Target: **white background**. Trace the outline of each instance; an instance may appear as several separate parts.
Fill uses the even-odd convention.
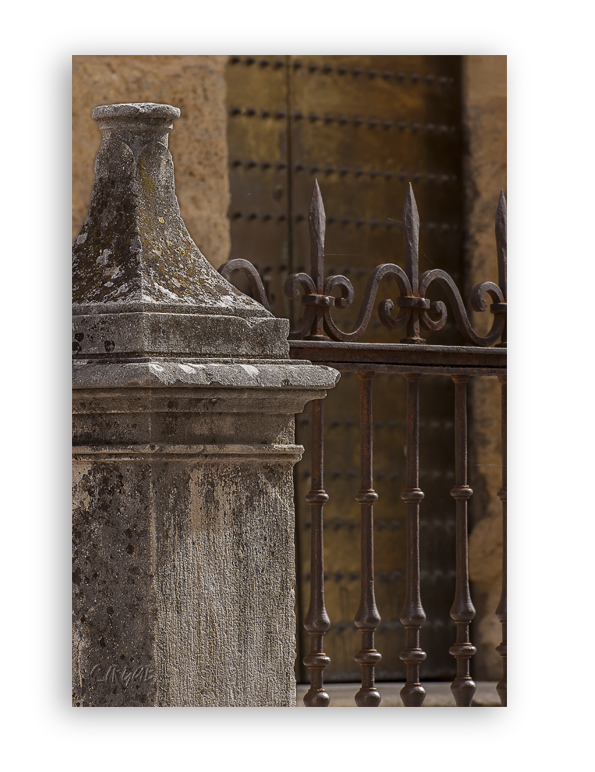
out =
[[[595,339],[593,302],[595,254],[592,234],[594,167],[592,23],[588,21],[587,4],[440,2],[429,0],[407,6],[394,2],[243,2],[231,13],[229,0],[217,11],[214,4],[189,3],[186,26],[303,26],[287,31],[287,40],[328,41],[328,25],[333,43],[411,41],[412,33],[401,26],[424,26],[423,21],[453,27],[451,43],[466,38],[460,26],[499,26],[494,30],[471,29],[466,39],[482,43],[499,39],[514,50],[509,55],[511,150],[508,206],[512,231],[509,282],[513,313],[510,321],[511,363],[509,428],[512,488],[509,533],[512,559],[519,560],[514,540],[526,538],[531,512],[531,461],[534,522],[533,589],[529,570],[511,563],[509,584],[512,603],[511,666],[511,702],[522,714],[511,722],[490,722],[496,753],[463,756],[451,746],[432,746],[433,726],[417,720],[416,742],[429,745],[420,753],[415,746],[399,746],[412,736],[400,720],[388,736],[383,724],[359,735],[377,744],[370,764],[370,747],[345,747],[351,731],[337,732],[334,721],[318,721],[314,736],[326,743],[314,753],[316,770],[414,764],[416,770],[460,771],[462,766],[480,766],[482,771],[523,770],[530,764],[545,770],[588,767],[593,719],[593,583],[594,455]],[[2,531],[2,707],[3,763],[8,770],[117,770],[185,765],[185,769],[303,770],[312,756],[307,747],[201,747],[202,734],[183,731],[177,739],[196,742],[194,746],[87,747],[82,758],[73,733],[71,746],[32,747],[32,721],[27,698],[28,589],[23,568],[24,551],[9,546],[27,543],[29,509],[23,460],[29,457],[27,416],[30,396],[24,375],[16,379],[3,370],[1,491]],[[137,27],[142,19],[183,21],[183,2],[170,17],[162,3],[66,4],[31,2],[4,15],[2,148],[3,285],[2,362],[25,367],[28,311],[22,290],[28,278],[24,247],[28,224],[28,24],[51,27],[108,24]],[[68,260],[69,211],[66,200],[54,202],[56,230],[47,262],[47,280],[51,281],[51,264]],[[69,82],[57,85],[58,95],[41,95],[34,126],[67,117],[43,109],[69,93]],[[533,459],[530,452],[529,300],[533,298]],[[524,731],[527,693],[531,687],[536,718],[529,714],[529,747],[515,746],[517,731]],[[526,43],[519,44],[515,27],[534,24],[533,77]],[[54,347],[56,367],[47,377],[65,388],[63,342]],[[68,691],[55,670],[45,684],[50,714],[54,708],[52,692]],[[440,722],[436,737],[474,737],[463,722],[455,732]],[[528,108],[533,80],[533,170],[531,166]],[[197,40],[222,40],[232,34],[197,29]],[[341,30],[337,25],[362,27],[385,25],[367,34]],[[533,275],[529,272],[531,210],[533,214]],[[47,30],[54,43],[69,37],[63,30]],[[32,364],[39,365],[43,352],[33,343]],[[40,244],[32,246],[31,261],[37,266]],[[440,32],[428,30],[428,42],[440,40]],[[308,736],[289,727],[286,738]],[[73,30],[71,39],[83,42],[86,36]],[[491,733],[487,728],[479,733],[481,744]],[[230,742],[234,741],[233,722],[227,730]],[[34,190],[32,208],[41,205]],[[55,565],[57,577],[68,567]],[[19,630],[19,642],[7,631]],[[510,747],[497,744],[508,736]],[[531,650],[532,623],[536,642]],[[237,739],[244,739],[242,721]]]

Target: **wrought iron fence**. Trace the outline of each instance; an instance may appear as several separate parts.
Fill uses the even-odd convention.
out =
[[[405,707],[421,707],[426,694],[420,679],[420,665],[426,659],[421,634],[425,618],[420,589],[420,508],[424,495],[419,485],[420,381],[424,375],[443,375],[453,379],[455,392],[455,484],[450,492],[456,503],[456,568],[455,595],[450,615],[456,626],[456,639],[449,651],[456,661],[456,676],[450,687],[458,707],[470,707],[476,688],[471,675],[471,657],[477,652],[470,639],[470,625],[476,614],[469,588],[467,507],[472,491],[468,484],[467,457],[467,385],[471,377],[497,376],[501,384],[502,486],[499,492],[503,514],[503,560],[502,593],[496,615],[502,626],[502,642],[496,649],[503,661],[503,676],[496,687],[503,707],[507,705],[506,522],[506,201],[501,192],[496,218],[498,284],[483,281],[471,291],[471,307],[478,312],[489,311],[484,295],[491,297],[492,328],[482,337],[473,329],[460,292],[450,275],[437,267],[419,275],[419,218],[413,190],[409,183],[403,214],[405,268],[388,262],[371,271],[354,328],[347,332],[338,327],[332,315],[332,307],[347,308],[354,302],[354,289],[345,275],[325,276],[324,249],[326,219],[321,193],[316,181],[309,211],[311,273],[292,273],[285,285],[286,296],[300,300],[305,308],[301,319],[289,335],[291,357],[328,365],[344,372],[356,371],[360,382],[360,457],[361,487],[356,499],[361,507],[361,584],[360,603],[354,621],[362,636],[361,648],[354,658],[362,667],[361,687],[354,698],[358,707],[376,707],[382,699],[375,683],[375,668],[382,655],[376,650],[374,636],[381,620],[374,592],[374,535],[373,506],[378,497],[373,486],[372,382],[376,372],[401,372],[407,384],[406,446],[406,484],[401,496],[406,505],[406,596],[400,619],[406,631],[406,645],[399,658],[406,664],[406,682],[400,693]],[[310,604],[303,624],[311,639],[311,650],[303,660],[310,673],[310,687],[303,700],[307,707],[327,707],[330,701],[322,676],[331,659],[324,653],[324,637],[330,626],[324,598],[323,509],[329,498],[324,488],[324,403],[318,400],[312,404],[312,484],[306,499],[311,507],[311,547]],[[394,317],[395,302],[383,299],[378,306],[379,321],[390,330],[403,327],[406,335],[397,343],[359,343],[372,315],[379,283],[389,276],[395,280],[399,293],[395,303],[400,312]],[[445,293],[466,346],[426,344],[420,330],[437,331],[444,327],[448,313],[446,304],[426,297],[434,281]],[[236,270],[247,276],[254,298],[270,308],[260,275],[250,262],[236,258],[218,269],[226,279]]]

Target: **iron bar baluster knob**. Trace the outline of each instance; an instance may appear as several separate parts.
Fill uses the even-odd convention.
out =
[[[497,378],[501,383],[501,421],[502,443],[502,487],[497,494],[502,503],[503,526],[502,563],[502,592],[500,602],[496,611],[496,615],[502,626],[502,643],[495,649],[502,658],[503,662],[503,675],[501,681],[496,685],[502,707],[507,707],[507,378],[505,374]]]
[[[407,680],[400,694],[405,707],[422,707],[426,692],[419,680],[419,664],[427,658],[420,646],[420,630],[426,618],[421,602],[420,580],[419,517],[420,503],[425,496],[419,487],[419,383],[422,375],[415,373],[408,373],[404,375],[407,384],[407,418],[406,441],[407,445],[406,472],[406,488],[401,497],[406,504],[407,512],[406,545],[406,587],[405,602],[399,619],[406,629],[406,647],[400,654],[400,659],[405,662],[407,670]]]
[[[323,485],[324,467],[323,463],[324,441],[324,409],[322,400],[314,400],[312,405],[312,487],[306,498],[311,508],[311,559],[310,582],[310,602],[304,625],[311,638],[311,651],[303,660],[304,664],[310,670],[310,687],[303,699],[305,707],[328,707],[330,699],[323,685],[323,670],[330,663],[330,659],[323,651],[323,639],[330,626],[330,621],[325,607],[324,590],[323,521],[323,508],[329,497],[324,490]]]
[[[449,651],[456,659],[457,667],[456,677],[450,687],[458,707],[470,707],[477,688],[470,675],[470,659],[477,651],[470,641],[470,624],[476,613],[470,596],[468,560],[468,530],[467,513],[468,501],[474,491],[468,486],[467,473],[467,383],[470,377],[466,375],[456,375],[451,377],[455,385],[455,485],[450,493],[456,501],[456,583],[455,596],[450,615],[457,626],[456,641]]]
[[[361,488],[355,499],[361,504],[361,591],[359,607],[355,617],[355,623],[362,634],[362,646],[355,659],[362,667],[362,686],[355,696],[356,706],[361,707],[377,707],[382,699],[375,685],[375,666],[382,658],[380,653],[375,649],[374,634],[381,620],[376,606],[374,585],[373,503],[379,498],[373,487],[373,435],[372,412],[372,384],[373,372],[358,372],[360,383],[360,445],[361,467]]]

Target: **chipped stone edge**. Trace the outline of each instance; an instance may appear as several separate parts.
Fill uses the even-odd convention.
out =
[[[158,313],[196,315],[235,317],[247,319],[254,319],[277,318],[259,303],[248,296],[244,296],[255,305],[248,307],[224,306],[209,306],[202,304],[181,301],[177,303],[159,303],[155,301],[130,301],[95,303],[72,303],[72,317],[99,316],[106,314],[124,314],[141,313],[154,314]]]
[[[340,379],[340,372],[324,365],[316,365],[303,361],[293,364],[270,364],[258,365],[238,363],[200,363],[193,361],[160,361],[120,363],[108,363],[76,359],[73,363],[73,389],[144,387],[208,387],[254,389],[283,389],[287,388],[318,389],[334,388]]]
[[[258,444],[199,444],[191,445],[156,443],[148,444],[101,446],[73,446],[72,452],[74,460],[83,460],[100,457],[102,461],[107,460],[142,460],[158,458],[161,462],[164,458],[188,459],[195,460],[200,459],[201,463],[215,462],[220,463],[222,457],[231,462],[235,461],[260,463],[268,457],[291,466],[301,459],[304,449],[302,445]]]

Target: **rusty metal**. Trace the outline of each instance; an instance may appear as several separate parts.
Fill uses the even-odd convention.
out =
[[[306,309],[291,342],[291,356],[329,364],[344,371],[355,370],[360,380],[361,489],[355,499],[361,504],[361,595],[355,623],[362,634],[362,646],[355,659],[362,667],[362,685],[355,698],[358,707],[378,707],[381,697],[375,685],[375,666],[382,658],[374,643],[374,634],[380,622],[374,591],[373,504],[378,497],[372,486],[372,415],[371,380],[375,372],[386,371],[402,372],[407,382],[407,487],[401,496],[407,508],[406,598],[400,619],[406,630],[407,645],[400,655],[407,667],[407,681],[400,693],[405,707],[421,707],[426,693],[419,679],[419,666],[427,657],[420,645],[420,629],[426,617],[421,603],[420,580],[419,507],[424,495],[419,486],[419,372],[450,375],[455,384],[455,485],[450,493],[456,500],[456,592],[450,615],[457,625],[456,642],[448,651],[457,661],[457,673],[451,687],[457,707],[471,707],[475,686],[470,674],[470,659],[476,651],[469,638],[469,626],[476,613],[469,592],[467,518],[467,502],[472,493],[467,483],[467,383],[471,375],[498,375],[502,385],[503,486],[498,495],[502,499],[504,539],[502,599],[496,613],[503,626],[503,642],[497,649],[503,658],[503,678],[498,685],[502,706],[506,707],[506,375],[506,351],[502,346],[492,347],[502,332],[505,343],[506,241],[506,201],[501,193],[496,220],[500,288],[486,281],[475,288],[471,305],[479,311],[484,291],[499,300],[491,333],[481,339],[473,333],[468,336],[476,346],[429,346],[420,336],[420,326],[428,327],[427,310],[434,314],[433,329],[440,329],[446,317],[444,303],[431,303],[422,297],[432,280],[442,282],[455,306],[457,320],[469,324],[462,302],[449,276],[436,268],[419,277],[417,264],[419,229],[419,217],[410,185],[404,213],[405,270],[389,264],[373,270],[354,331],[346,335],[337,331],[328,311],[334,305],[347,307],[354,297],[350,281],[341,274],[324,279],[324,248],[325,214],[320,190],[316,181],[309,211],[312,276],[301,272],[287,278],[286,293],[297,298],[299,285],[305,290],[302,301]],[[304,700],[307,707],[327,707],[329,700],[322,684],[322,672],[331,659],[323,651],[322,640],[330,625],[324,604],[324,575],[322,541],[322,507],[328,497],[322,486],[323,419],[321,401],[313,410],[313,464],[312,489],[306,498],[312,508],[310,608],[304,624],[312,639],[312,651],[303,659],[311,674],[311,687]],[[403,295],[396,301],[402,310],[397,320],[390,317],[392,302],[386,299],[378,311],[382,321],[395,327],[399,320],[406,326],[407,336],[400,344],[374,344],[350,342],[368,323],[378,282],[386,274],[394,276]],[[247,261],[235,260],[220,269],[224,277],[236,268],[248,275],[254,295],[262,302],[267,300],[258,272]],[[337,299],[329,293],[338,286],[342,296]],[[341,341],[330,341],[325,333],[343,337]]]
[[[450,493],[456,501],[456,592],[450,616],[457,625],[456,643],[449,650],[451,655],[455,657],[457,665],[457,675],[450,687],[458,707],[470,707],[476,688],[470,672],[470,659],[477,651],[470,641],[470,624],[476,613],[470,596],[468,560],[467,504],[473,492],[468,484],[467,475],[467,386],[469,375],[454,375],[453,379],[455,386],[455,485]]]
[[[409,183],[403,215],[403,234],[405,253],[405,271],[409,281],[408,292],[401,294],[406,294],[406,298],[400,298],[398,304],[403,310],[392,326],[396,326],[406,324],[406,338],[402,339],[400,343],[415,344],[421,344],[425,342],[420,336],[420,329],[419,308],[430,309],[430,302],[426,300],[423,304],[420,298],[419,287],[419,238],[420,220],[411,184]],[[409,308],[409,314],[405,310]]]
[[[361,594],[355,622],[362,635],[362,646],[355,659],[362,667],[362,685],[355,698],[357,706],[378,706],[381,697],[375,685],[375,667],[383,656],[375,649],[374,634],[381,622],[374,591],[374,534],[373,503],[379,498],[373,488],[372,444],[373,440],[371,384],[374,373],[387,372],[402,373],[407,383],[406,489],[401,496],[407,507],[406,554],[406,597],[400,619],[406,630],[406,648],[399,654],[407,669],[407,681],[400,694],[406,707],[422,706],[426,693],[420,682],[420,665],[427,657],[420,644],[420,630],[426,618],[421,599],[420,538],[420,502],[425,497],[419,486],[419,388],[422,373],[448,375],[455,383],[455,484],[450,493],[456,501],[456,584],[451,616],[457,627],[456,642],[449,649],[458,667],[451,687],[457,706],[470,706],[476,689],[470,673],[470,659],[476,651],[469,638],[471,622],[476,613],[469,592],[467,502],[472,493],[467,481],[467,382],[471,376],[497,375],[502,384],[503,485],[498,495],[502,499],[504,544],[502,597],[496,613],[503,630],[503,642],[497,649],[503,659],[503,677],[497,687],[503,707],[506,703],[506,349],[505,332],[506,292],[506,202],[501,192],[496,219],[499,286],[486,281],[474,288],[470,302],[475,310],[487,310],[482,295],[489,294],[493,300],[494,323],[489,334],[481,338],[471,329],[463,302],[450,276],[437,268],[418,276],[419,216],[410,185],[404,210],[405,269],[389,263],[372,270],[355,327],[349,334],[338,331],[329,314],[332,306],[348,307],[353,300],[353,286],[343,274],[325,278],[324,261],[325,210],[317,181],[310,204],[311,275],[301,272],[287,278],[286,295],[298,298],[301,287],[304,312],[290,340],[291,357],[327,364],[345,372],[356,372],[360,381],[360,448],[361,489],[355,499],[361,504]],[[311,672],[311,687],[304,700],[309,707],[329,705],[321,674],[330,660],[323,650],[323,636],[331,628],[324,602],[323,523],[322,509],[328,497],[323,488],[323,411],[321,401],[312,410],[312,489],[306,498],[312,510],[310,605],[305,625],[311,637],[312,650],[304,660]],[[402,293],[396,300],[401,312],[397,318],[392,317],[393,302],[387,298],[379,306],[379,318],[385,326],[396,327],[398,322],[406,327],[406,338],[397,344],[354,342],[369,322],[379,281],[387,275],[392,275]],[[444,303],[429,301],[424,295],[433,280],[442,285],[452,303],[459,328],[472,346],[429,346],[420,335],[421,328],[440,329],[447,317]],[[255,297],[267,301],[259,274],[249,262],[235,259],[219,270],[226,276],[238,269],[248,277]],[[336,624],[337,631],[346,629],[345,622]],[[330,294],[338,287],[340,298]]]
[[[495,227],[497,250],[498,273],[499,283],[505,303],[507,298],[507,211],[506,202],[503,191],[501,191],[496,218],[496,223]],[[506,348],[507,332],[505,326],[502,332],[501,340],[498,346]]]
[[[400,619],[406,630],[406,647],[399,656],[406,663],[407,675],[406,685],[401,689],[400,695],[405,707],[421,707],[425,698],[425,690],[420,683],[420,663],[426,659],[426,654],[420,646],[420,630],[426,618],[422,605],[420,589],[419,516],[420,504],[424,497],[419,485],[419,383],[422,375],[416,373],[404,375],[407,385],[407,454],[406,487],[401,496],[407,507],[407,527],[406,538],[407,542],[406,563],[406,596]]]
[[[502,592],[500,602],[496,611],[496,615],[502,626],[502,642],[496,649],[502,658],[503,664],[503,676],[497,686],[497,690],[503,707],[507,707],[507,380],[505,375],[499,377],[501,384],[502,469],[502,486],[498,494],[502,504],[503,523],[502,566]]]
[[[323,685],[323,671],[330,662],[330,658],[324,653],[323,643],[324,635],[330,627],[330,620],[326,611],[324,593],[324,554],[323,531],[323,508],[329,497],[323,488],[324,470],[324,407],[322,399],[312,402],[312,487],[306,499],[310,505],[311,515],[311,556],[310,605],[303,625],[311,637],[311,651],[304,659],[304,665],[310,670],[310,687],[303,699],[305,707],[328,707],[330,699]]]
[[[382,699],[375,685],[375,667],[383,656],[375,649],[374,634],[381,621],[376,604],[374,588],[374,533],[373,504],[379,498],[373,487],[373,434],[372,411],[372,372],[362,372],[357,374],[360,380],[360,456],[361,488],[355,499],[361,504],[361,582],[360,603],[355,618],[355,623],[362,635],[362,645],[354,660],[362,666],[362,678],[361,687],[355,696],[356,706],[361,707],[378,707]]]
[[[422,367],[424,373],[451,375],[458,373],[472,375],[498,375],[506,372],[506,350],[494,347],[490,348],[449,346],[357,343],[306,341],[290,341],[290,357],[297,359],[304,359],[319,363],[325,363],[342,371],[371,369],[376,372],[384,371],[403,372],[419,372]]]
[[[235,259],[227,262],[220,267],[219,272],[225,279],[229,278],[231,274],[238,271],[244,275],[248,280],[249,285],[252,297],[263,305],[269,311],[271,310],[262,279],[260,275],[252,263],[242,259]]]

